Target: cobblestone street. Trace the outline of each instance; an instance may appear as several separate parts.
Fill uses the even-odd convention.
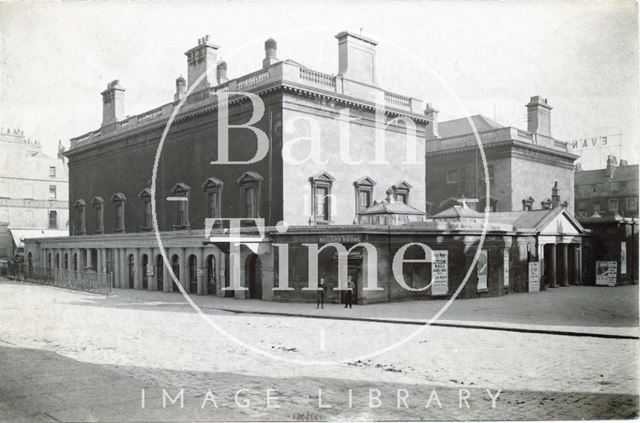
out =
[[[430,327],[397,348],[360,360],[355,355],[371,354],[415,333],[416,326],[406,324],[237,313],[205,308],[206,316],[247,345],[242,346],[221,335],[184,303],[180,295],[119,291],[112,297],[5,281],[0,282],[0,349],[1,363],[0,421],[157,420],[359,420],[410,419],[461,420],[630,418],[638,414],[637,339],[611,339],[448,327]],[[482,317],[475,301],[459,301],[452,319],[468,307]],[[417,309],[420,303],[405,303],[401,309]],[[333,364],[312,364],[318,361],[337,361]],[[623,291],[601,291],[616,296]],[[621,326],[612,320],[605,327]],[[353,309],[366,314],[367,307]],[[627,296],[638,287],[628,287]],[[252,302],[234,301],[243,306]]]

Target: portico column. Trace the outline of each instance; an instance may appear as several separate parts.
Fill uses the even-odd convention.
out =
[[[189,289],[188,272],[187,273],[188,267],[188,261],[185,255],[185,248],[180,248],[180,263],[181,263],[179,271],[179,280],[184,289],[186,293],[189,293]]]
[[[92,258],[91,249],[87,248],[86,251],[86,259],[87,265],[86,263],[87,270],[90,270],[92,267]]]
[[[170,265],[170,262],[166,263],[163,258],[162,264],[159,270],[163,275],[163,292],[172,292],[173,288],[173,280],[169,271],[166,265]],[[167,255],[167,259],[171,261],[171,256],[169,255],[169,251],[167,250],[165,255]]]
[[[573,281],[575,285],[581,285],[581,266],[580,247],[578,244],[574,244],[574,281]]]
[[[142,280],[142,272],[143,270],[141,264],[141,254],[139,248],[135,248],[134,259],[134,285],[135,289],[143,289]]]
[[[128,263],[126,259],[126,249],[121,247],[120,252],[120,276],[121,280],[122,288],[128,288],[128,280],[126,276],[126,271],[128,267]]]
[[[197,295],[205,295],[206,291],[204,279],[204,256],[205,256],[204,252],[204,248],[199,248],[199,253],[197,256],[198,263],[197,264],[197,274],[198,272],[197,281]]]
[[[569,245],[565,243],[566,244],[560,244],[562,245],[563,267],[562,276],[562,280],[561,284],[564,288],[569,286],[569,280],[568,276],[569,268],[569,260],[568,262],[569,251],[568,247]]]
[[[556,244],[549,244],[549,249],[550,255],[549,253],[548,274],[548,284],[550,288],[557,288],[558,286],[556,282]]]

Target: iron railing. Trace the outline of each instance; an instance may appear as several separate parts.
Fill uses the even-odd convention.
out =
[[[93,271],[82,271],[70,269],[60,269],[31,266],[25,263],[9,263],[6,269],[7,276],[13,279],[22,280],[44,285],[96,293],[107,295],[111,294],[113,278],[113,274]]]

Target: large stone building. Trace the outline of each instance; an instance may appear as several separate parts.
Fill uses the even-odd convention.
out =
[[[284,301],[313,299],[314,292],[302,289],[323,276],[330,289],[329,301],[342,301],[338,288],[351,276],[359,303],[452,295],[463,280],[482,238],[483,222],[453,222],[425,221],[425,141],[434,139],[434,109],[419,100],[382,89],[376,83],[375,62],[376,42],[359,34],[338,33],[338,72],[334,75],[317,72],[295,61],[278,59],[276,41],[266,40],[261,69],[234,79],[227,78],[227,63],[217,61],[218,47],[204,37],[187,53],[187,79],[177,78],[175,98],[170,103],[136,116],[125,117],[124,87],[114,80],[103,93],[103,119],[101,128],[73,139],[68,152],[70,177],[71,237],[31,241],[31,254],[46,267],[68,271],[84,270],[113,273],[115,287],[173,291],[172,272],[190,293]],[[525,270],[529,261],[542,259],[540,236],[550,236],[547,226],[521,228],[511,223],[492,223],[482,250],[483,270],[472,269],[462,297],[494,295],[530,289]],[[426,290],[411,290],[428,284],[432,268],[422,263],[403,263],[397,273],[392,259],[400,254],[418,260],[426,254],[415,242],[430,244],[437,259],[438,285]],[[244,218],[243,242],[231,241],[226,224],[212,226],[210,218]],[[172,115],[174,119],[158,159],[155,181],[152,171],[164,129]],[[555,213],[552,219],[567,221],[564,209],[550,207],[542,214]],[[224,114],[228,112],[230,125],[228,151],[224,148]],[[264,219],[265,233],[257,233],[247,219]],[[163,250],[154,236],[153,203]],[[579,244],[581,229],[577,228],[565,242]],[[263,134],[268,147],[261,152],[256,134]],[[316,246],[318,268],[311,269]],[[243,164],[220,163],[225,157]],[[395,282],[401,274],[406,287]],[[381,290],[366,289],[376,282]],[[249,122],[253,128],[238,128]],[[572,223],[552,226],[559,229]],[[238,289],[237,280],[247,289]]]
[[[12,259],[23,248],[22,238],[26,236],[64,235],[68,226],[68,181],[67,168],[62,154],[55,158],[50,157],[43,152],[40,143],[36,140],[25,137],[23,130],[3,128],[0,131],[0,200],[0,260]]]
[[[559,190],[569,211],[573,211],[573,190],[574,162],[578,157],[568,151],[567,144],[552,137],[550,117],[551,107],[546,99],[534,95],[526,106],[528,118],[527,130],[501,125],[483,116],[477,115],[438,123],[435,138],[427,143],[426,159],[427,173],[427,213],[434,214],[449,207],[460,197],[473,198],[480,200],[475,206],[481,211],[487,208],[491,211],[514,211],[539,207],[550,201],[549,188],[557,181]],[[481,141],[487,163],[490,192],[487,198],[483,165],[474,127]]]
[[[576,216],[583,226],[591,231],[591,235],[584,244],[585,255],[592,258],[588,264],[590,278],[584,281],[591,284],[595,284],[596,264],[599,261],[616,263],[616,280],[618,284],[638,283],[638,213],[639,165],[631,165],[625,160],[617,161],[616,157],[609,155],[605,169],[584,170],[577,168],[575,174],[575,204]]]

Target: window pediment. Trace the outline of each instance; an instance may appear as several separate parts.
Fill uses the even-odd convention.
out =
[[[219,179],[214,177],[210,177],[205,180],[202,185],[202,188],[206,190],[208,189],[219,188],[223,186],[225,184]]]
[[[122,193],[117,193],[112,196],[111,201],[115,203],[116,202],[121,202],[126,201],[126,196]]]
[[[76,208],[84,208],[86,205],[85,201],[82,199],[78,199],[80,200],[76,200],[73,205],[75,209]]]
[[[354,185],[360,187],[372,187],[376,185],[376,183],[374,180],[367,176],[366,176],[354,181]]]
[[[104,199],[102,197],[98,196],[97,196],[95,197],[94,197],[91,203],[91,204],[95,206],[100,205],[101,205],[104,203]]]
[[[189,193],[191,189],[189,185],[188,185],[184,183],[180,182],[176,184],[171,188],[171,192],[174,194],[184,194]]]
[[[321,172],[321,173],[314,175],[309,179],[313,182],[319,182],[332,183],[336,180],[335,179],[330,173],[326,172]]]
[[[247,171],[242,174],[237,180],[238,185],[239,184],[244,184],[254,182],[258,182],[263,180],[263,177],[259,174],[255,172],[249,171]]]
[[[151,189],[149,188],[144,188],[138,193],[138,197],[141,198],[151,198]]]

